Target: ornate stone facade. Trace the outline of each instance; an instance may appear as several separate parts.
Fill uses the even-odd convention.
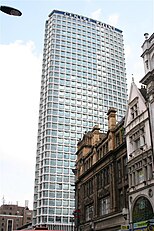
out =
[[[140,88],[139,90],[133,81],[131,85],[129,100],[127,112],[125,120],[125,128],[127,148],[128,162],[129,188],[129,214],[130,226],[131,230],[133,230],[140,226],[140,229],[148,227],[152,219],[154,219],[154,151],[153,147],[154,139],[154,33],[149,39],[147,34],[145,34],[145,41],[142,46],[143,50],[142,58],[143,58],[145,70],[145,75],[141,82],[142,84],[147,85]]]
[[[78,142],[78,146],[76,166],[76,206],[75,217],[76,229],[81,231],[82,230],[86,231],[93,230],[115,230],[113,231],[119,230],[122,224],[124,225],[128,223],[127,220],[128,205],[127,194],[128,186],[127,163],[126,145],[124,135],[124,120],[117,124],[116,123],[116,110],[112,107],[108,112],[108,132],[105,134],[100,132],[99,126],[95,126],[92,131],[84,134],[83,139]]]
[[[29,210],[28,207],[23,207],[16,205],[8,204],[4,204],[0,206],[0,225],[1,231],[10,231],[19,229],[22,226],[28,224],[32,222],[32,210]]]

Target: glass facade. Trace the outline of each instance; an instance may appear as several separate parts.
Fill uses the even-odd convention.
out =
[[[124,52],[122,31],[106,24],[81,16],[60,11],[54,10],[49,16],[47,22],[46,20],[43,59],[41,87],[39,117],[37,150],[35,175],[34,198],[34,208],[33,225],[49,224],[49,228],[55,229],[71,230],[71,224],[70,220],[74,209],[74,175],[72,171],[76,160],[75,151],[76,153],[77,140],[81,138],[84,132],[90,130],[94,125],[99,124],[102,131],[108,131],[106,111],[111,107],[117,108],[117,114],[119,121],[124,115],[126,110],[127,96],[127,91]]]

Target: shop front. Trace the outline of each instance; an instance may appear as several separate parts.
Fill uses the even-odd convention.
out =
[[[147,220],[149,221],[144,221],[136,223],[133,224],[133,230],[136,231],[154,231],[154,220]]]

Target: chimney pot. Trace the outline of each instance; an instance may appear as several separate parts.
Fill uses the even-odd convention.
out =
[[[109,129],[114,129],[116,125],[116,109],[112,107],[112,108],[109,109],[107,114],[108,116],[108,129],[111,130]]]
[[[149,35],[150,34],[146,33],[144,35],[146,41],[148,39]]]

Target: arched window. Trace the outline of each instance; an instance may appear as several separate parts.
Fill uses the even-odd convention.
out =
[[[143,197],[138,198],[134,205],[133,212],[132,216],[133,222],[134,223],[147,220],[152,219],[154,218],[154,214],[152,206],[150,202],[146,197],[142,196]]]

